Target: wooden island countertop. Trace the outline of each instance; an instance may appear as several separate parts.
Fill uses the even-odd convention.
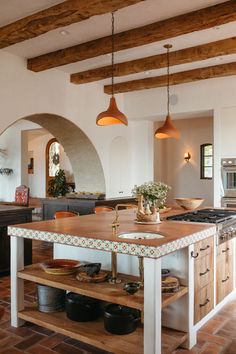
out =
[[[15,225],[8,228],[8,235],[46,241],[86,248],[108,251],[112,251],[125,254],[142,256],[150,258],[158,258],[172,252],[182,248],[215,234],[216,230],[215,226],[211,224],[207,224],[167,221],[163,221],[159,224],[138,224],[134,222],[135,218],[134,210],[122,210],[118,212],[120,225],[117,230],[117,235],[113,236],[111,224],[115,217],[115,213],[113,212],[80,216],[71,218],[43,221],[26,224]],[[121,233],[137,232],[158,233],[165,237],[157,239],[137,239],[119,238]],[[182,210],[176,210],[171,213],[178,213]]]

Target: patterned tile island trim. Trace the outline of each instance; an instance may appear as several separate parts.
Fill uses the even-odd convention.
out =
[[[202,240],[216,233],[216,227],[214,226],[208,228],[190,235],[178,238],[177,240],[172,241],[160,246],[152,246],[106,240],[95,239],[81,236],[77,236],[66,234],[27,229],[10,226],[8,228],[8,235],[44,241],[79,247],[99,250],[120,253],[130,255],[143,256],[149,258],[158,258]]]

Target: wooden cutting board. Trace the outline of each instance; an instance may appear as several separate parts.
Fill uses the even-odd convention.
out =
[[[94,282],[92,283],[102,282],[106,281],[106,280],[108,276],[108,272],[102,271],[101,271],[96,275],[95,275],[92,277],[86,274],[88,273],[84,272],[81,272],[77,273],[76,278],[78,280],[82,282]]]

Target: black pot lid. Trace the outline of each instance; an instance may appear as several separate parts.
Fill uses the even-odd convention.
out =
[[[114,317],[136,319],[138,316],[139,318],[139,311],[131,308],[115,304],[110,304],[106,306],[104,312],[107,317]]]
[[[83,295],[78,294],[71,292],[66,295],[66,299],[69,303],[73,303],[85,305],[90,304],[98,303],[99,301],[99,300]]]

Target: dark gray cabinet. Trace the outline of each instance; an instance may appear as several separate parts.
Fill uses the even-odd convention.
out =
[[[10,238],[8,235],[7,226],[11,225],[27,223],[32,221],[32,208],[13,206],[4,205],[0,205],[0,276],[2,276],[10,274]],[[32,264],[32,241],[28,239],[24,239],[25,257],[24,261],[25,265]]]
[[[77,212],[81,215],[93,214],[95,206],[100,206],[102,205],[114,207],[119,203],[135,203],[135,197],[123,197],[121,198],[110,198],[102,200],[81,199],[75,198],[47,198],[42,200],[42,206],[43,220],[48,220],[53,219],[56,211],[73,211]]]

